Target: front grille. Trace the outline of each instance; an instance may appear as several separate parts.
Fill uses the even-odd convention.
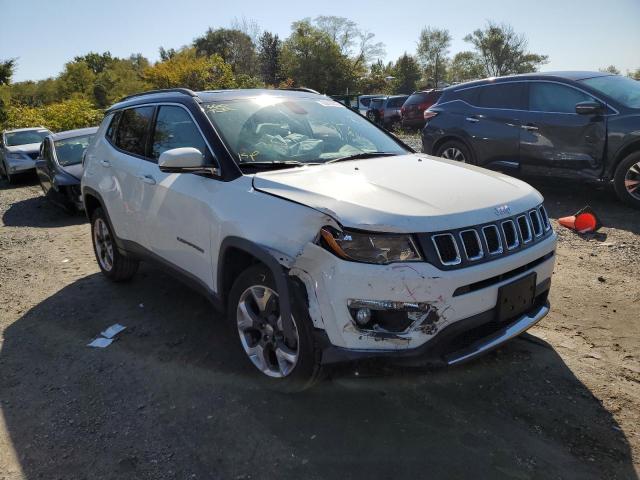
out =
[[[543,205],[535,209],[515,216],[494,222],[449,231],[417,234],[417,236],[427,261],[444,270],[469,266],[491,260],[523,250],[551,235],[551,226]]]

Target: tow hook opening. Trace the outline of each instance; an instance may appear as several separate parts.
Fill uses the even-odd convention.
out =
[[[364,332],[398,334],[407,332],[418,326],[427,333],[430,329],[436,330],[436,324],[439,319],[436,308],[429,303],[384,301],[373,300],[349,299],[347,304],[353,322],[357,329]]]

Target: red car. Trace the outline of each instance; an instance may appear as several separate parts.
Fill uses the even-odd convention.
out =
[[[402,121],[402,126],[408,128],[423,128],[425,124],[424,111],[436,103],[442,94],[442,90],[430,89],[432,90],[418,91],[413,93],[405,102],[401,109]]]

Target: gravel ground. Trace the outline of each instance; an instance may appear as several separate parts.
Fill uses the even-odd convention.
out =
[[[144,265],[132,283],[113,285],[100,276],[91,250],[89,227],[82,217],[71,217],[45,202],[34,180],[15,187],[0,182],[0,479],[251,479],[463,478],[570,479],[637,478],[640,470],[640,269],[640,213],[618,204],[609,190],[563,183],[532,182],[545,196],[553,219],[590,204],[601,215],[604,227],[597,235],[583,236],[559,229],[558,261],[551,290],[552,313],[529,333],[472,364],[438,371],[412,370],[374,364],[345,365],[317,387],[300,395],[284,396],[257,388],[232,336],[207,301],[154,267]],[[128,326],[113,344],[102,351],[84,346],[116,321]]]

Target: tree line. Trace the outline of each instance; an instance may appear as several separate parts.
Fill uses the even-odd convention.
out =
[[[243,19],[234,21],[230,28],[210,28],[190,44],[179,48],[159,48],[160,59],[153,63],[139,53],[125,58],[114,57],[110,52],[91,52],[68,61],[58,76],[38,81],[10,82],[16,66],[16,59],[0,61],[0,126],[13,127],[41,124],[56,130],[96,123],[103,109],[128,94],[155,88],[187,87],[195,90],[267,87],[308,87],[328,94],[365,93],[410,93],[416,90],[480,78],[535,71],[549,60],[547,56],[529,51],[526,37],[507,25],[490,21],[464,38],[470,49],[450,55],[451,35],[447,29],[426,27],[420,32],[415,52],[405,53],[394,61],[384,63],[385,45],[375,39],[375,34],[362,29],[353,20],[335,16],[320,16],[294,22],[288,37],[283,39],[274,33],[261,29],[254,21]],[[633,74],[640,79],[640,69]]]

